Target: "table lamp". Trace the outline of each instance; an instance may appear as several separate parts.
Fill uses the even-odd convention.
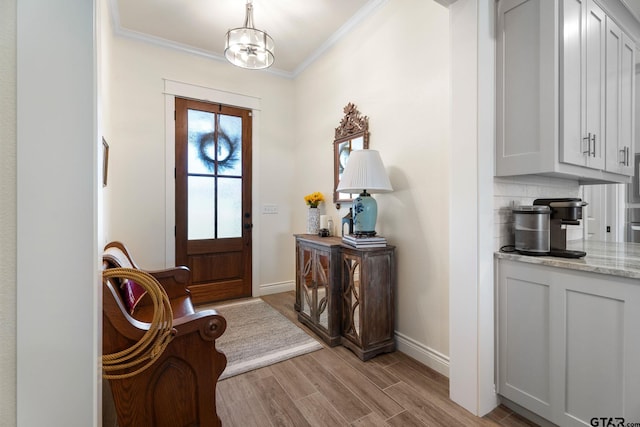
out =
[[[375,226],[377,218],[377,203],[370,193],[383,193],[393,191],[382,161],[378,151],[368,149],[352,151],[349,156],[343,173],[337,188],[337,192],[350,193],[360,193],[358,197],[353,200],[353,234],[360,237],[368,237],[375,236]]]

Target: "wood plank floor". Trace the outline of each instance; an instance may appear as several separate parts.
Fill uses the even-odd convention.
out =
[[[250,372],[220,381],[217,390],[217,410],[224,426],[250,427],[287,426],[352,426],[356,427],[389,426],[529,426],[535,425],[501,405],[482,419],[474,416],[450,400],[448,379],[442,375],[399,352],[380,355],[367,362],[360,361],[353,353],[341,346],[329,348],[324,349]],[[297,315],[293,308],[295,297],[293,291],[263,297],[263,299],[303,329],[309,330],[297,321]]]

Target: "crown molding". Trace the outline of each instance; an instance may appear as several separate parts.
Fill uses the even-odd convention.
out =
[[[256,70],[253,72],[267,72],[285,78],[292,79],[296,77],[357,26],[362,21],[383,6],[389,0],[370,0],[354,15],[334,33],[317,49],[306,58],[293,72],[287,71],[272,67],[262,70]],[[152,44],[170,49],[176,50],[191,54],[226,63],[229,63],[224,56],[208,50],[198,48],[188,45],[138,32],[123,28],[120,22],[120,16],[117,0],[109,0],[112,21],[115,35]]]
[[[372,14],[389,1],[387,0],[370,0],[354,15],[334,33],[317,49],[310,55],[297,67],[293,70],[293,77],[296,77],[310,65],[323,55],[328,50],[355,28],[359,23]]]
[[[110,4],[112,13],[112,20],[115,34],[122,37],[144,42],[170,49],[203,57],[228,64],[228,62],[224,56],[210,51],[158,37],[139,32],[133,31],[122,27],[119,18],[120,14],[118,9],[117,0],[110,0]],[[294,77],[292,73],[272,67],[262,70],[254,70],[261,71],[273,74],[290,79]]]
[[[637,21],[640,22],[640,8],[637,7],[635,8],[631,6],[631,1],[635,1],[633,0],[620,0],[623,4]]]

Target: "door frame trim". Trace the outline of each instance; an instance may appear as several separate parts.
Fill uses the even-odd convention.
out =
[[[260,147],[259,139],[259,129],[261,105],[261,99],[256,97],[165,79],[164,80],[165,127],[165,258],[165,268],[175,266],[175,236],[174,232],[175,222],[175,122],[174,118],[175,104],[175,98],[179,97],[249,109],[252,111],[252,151],[253,155],[252,170],[252,177],[258,176],[258,163]],[[259,264],[256,263],[260,237],[256,230],[259,230],[260,215],[254,215],[252,219],[254,226],[251,236],[252,240],[252,296],[260,295],[259,276]],[[260,194],[259,181],[252,178],[252,212],[258,212],[257,199],[253,194]]]

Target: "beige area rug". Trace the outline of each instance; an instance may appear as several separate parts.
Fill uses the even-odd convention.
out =
[[[227,356],[227,366],[221,376],[220,380],[263,367],[323,348],[320,343],[260,298],[254,298],[246,300],[203,306],[198,309],[214,308],[227,320],[227,329],[216,342],[216,348]]]

